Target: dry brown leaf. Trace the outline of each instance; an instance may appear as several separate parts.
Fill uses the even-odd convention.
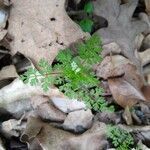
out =
[[[124,57],[120,55],[115,55],[113,56],[106,56],[101,63],[97,68],[96,70],[97,72],[96,71],[97,76],[103,78],[103,79],[107,79],[111,77],[114,77],[123,75],[126,72],[122,69],[123,67],[121,66],[125,64],[132,63],[129,60]]]
[[[65,1],[66,0],[60,0],[62,1],[56,0],[24,0],[12,0],[12,7],[10,12],[9,21],[8,34],[12,37],[12,41],[10,43],[10,49],[14,55],[17,51],[23,54],[28,57],[35,63],[37,63],[41,58],[45,58],[46,59],[51,63],[57,54],[58,50],[63,49],[71,44],[84,37],[88,34],[86,34],[81,30],[79,26],[72,21],[67,14],[64,7]]]
[[[132,106],[138,102],[140,101],[144,101],[146,100],[142,94],[142,93],[129,83],[125,80],[122,78],[114,78],[112,79],[108,79],[109,86],[112,94],[115,100],[118,104],[124,108],[127,106],[131,107]]]
[[[148,86],[143,86],[142,88],[142,92],[146,99],[150,102],[150,85],[146,85]]]
[[[129,64],[125,64],[120,67],[122,67],[122,71],[123,69],[125,73],[123,77],[123,78],[138,90],[142,90],[141,89],[144,85],[144,81],[142,77],[139,73],[136,67],[136,66],[133,65],[133,64],[127,63]]]

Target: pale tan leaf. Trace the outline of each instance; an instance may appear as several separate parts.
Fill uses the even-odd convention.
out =
[[[56,0],[24,0],[12,0],[12,3],[13,7],[11,8],[9,20],[8,34],[12,36],[12,42],[10,42],[10,47],[14,55],[17,51],[32,59],[31,60],[35,63],[37,63],[41,58],[45,58],[47,60],[51,63],[54,59],[58,52],[58,50],[63,49],[67,47],[78,40],[83,38],[86,34],[81,30],[79,26],[72,21],[67,14],[64,7],[65,1],[66,0],[60,0],[62,1]]]
[[[1,71],[0,69],[0,80],[3,80],[11,78],[17,78],[18,76],[18,75],[14,66],[12,65],[4,67],[3,67]]]

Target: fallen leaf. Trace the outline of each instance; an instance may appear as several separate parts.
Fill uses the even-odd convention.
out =
[[[32,1],[28,0],[24,1],[25,0],[12,0],[12,4],[13,6],[10,11],[9,21],[8,34],[12,37],[12,41],[10,43],[10,48],[12,53],[14,54],[17,52],[19,52],[30,58],[33,62],[33,63],[37,64],[41,58],[44,58],[50,62],[51,64],[60,49],[63,49],[69,46],[69,45],[86,36],[86,35],[88,35],[81,31],[80,27],[72,21],[66,13],[64,3],[65,5],[65,0],[57,1],[59,0],[48,1],[50,0],[36,0]]]
[[[121,68],[124,66],[121,66],[128,63],[132,63],[129,60],[124,57],[120,55],[115,55],[113,56],[106,56],[103,60],[100,65],[97,66],[96,70],[96,74],[99,78],[100,77],[104,79],[107,79],[111,77],[114,77],[123,75],[126,72]]]
[[[123,78],[138,90],[142,90],[141,89],[144,85],[145,84],[143,78],[143,77],[138,71],[135,65],[129,63],[127,64],[122,65],[122,69],[123,69],[125,73],[123,77]]]
[[[141,70],[141,65],[140,60],[136,57],[135,52],[135,47],[134,42],[137,35],[144,31],[148,28],[148,25],[143,21],[136,19],[132,19],[133,14],[138,4],[138,0],[127,1],[129,2],[121,5],[121,1],[117,0],[98,0],[100,1],[95,1],[93,2],[94,6],[94,14],[98,16],[100,16],[104,18],[108,21],[108,26],[105,28],[101,28],[97,31],[96,32],[102,39],[102,41],[104,45],[107,44],[114,42],[118,44],[121,49],[121,51],[120,53],[127,58],[136,65],[136,66],[140,72]],[[115,52],[111,53],[114,54],[114,53]],[[134,29],[133,27],[134,25]]]
[[[142,92],[146,99],[150,102],[150,85],[146,85],[148,86],[143,86],[142,88]]]
[[[142,95],[141,91],[138,90],[133,86],[125,80],[122,78],[111,78],[113,79],[108,79],[109,87],[113,96],[113,97],[117,103],[118,104],[124,108],[128,106],[130,107],[132,106],[138,102],[142,101],[146,101],[145,97]]]

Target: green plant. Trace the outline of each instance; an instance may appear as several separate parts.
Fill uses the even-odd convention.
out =
[[[62,50],[59,52],[56,58],[57,63],[53,66],[53,67],[48,64],[48,62],[42,59],[39,63],[38,65],[40,69],[38,72],[35,68],[30,68],[26,73],[21,76],[21,79],[26,83],[30,83],[31,85],[35,85],[39,83],[42,85],[43,90],[47,91],[50,85],[54,84],[55,85],[67,96],[71,98],[75,98],[79,100],[84,100],[88,107],[93,109],[97,111],[97,110],[106,111],[112,111],[114,110],[113,106],[109,107],[102,96],[103,90],[99,85],[99,81],[96,77],[93,71],[93,65],[101,61],[101,57],[100,53],[101,49],[102,51],[100,38],[95,35],[83,43],[78,44],[77,47],[77,52],[73,53],[70,49]]]
[[[133,146],[134,142],[134,140],[130,133],[128,132],[127,131],[115,126],[108,126],[107,129],[107,135],[108,139],[110,139],[112,143],[117,150],[131,150],[131,146]]]
[[[92,20],[87,18],[88,19],[84,19],[79,22],[80,27],[81,27],[84,32],[89,32],[89,34],[92,30],[92,27],[94,23]]]
[[[81,20],[79,23],[80,26],[84,32],[88,32],[91,33],[92,29],[92,28],[94,24],[93,20],[90,18],[92,18],[91,15],[94,9],[93,5],[91,1],[87,2],[84,6],[84,12],[85,12],[87,17]]]
[[[93,5],[91,1],[87,2],[84,6],[84,11],[87,13],[91,14],[92,13],[94,9]]]

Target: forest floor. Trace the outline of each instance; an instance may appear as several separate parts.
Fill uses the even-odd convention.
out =
[[[0,150],[150,150],[150,0],[49,0],[0,0],[0,87]]]

